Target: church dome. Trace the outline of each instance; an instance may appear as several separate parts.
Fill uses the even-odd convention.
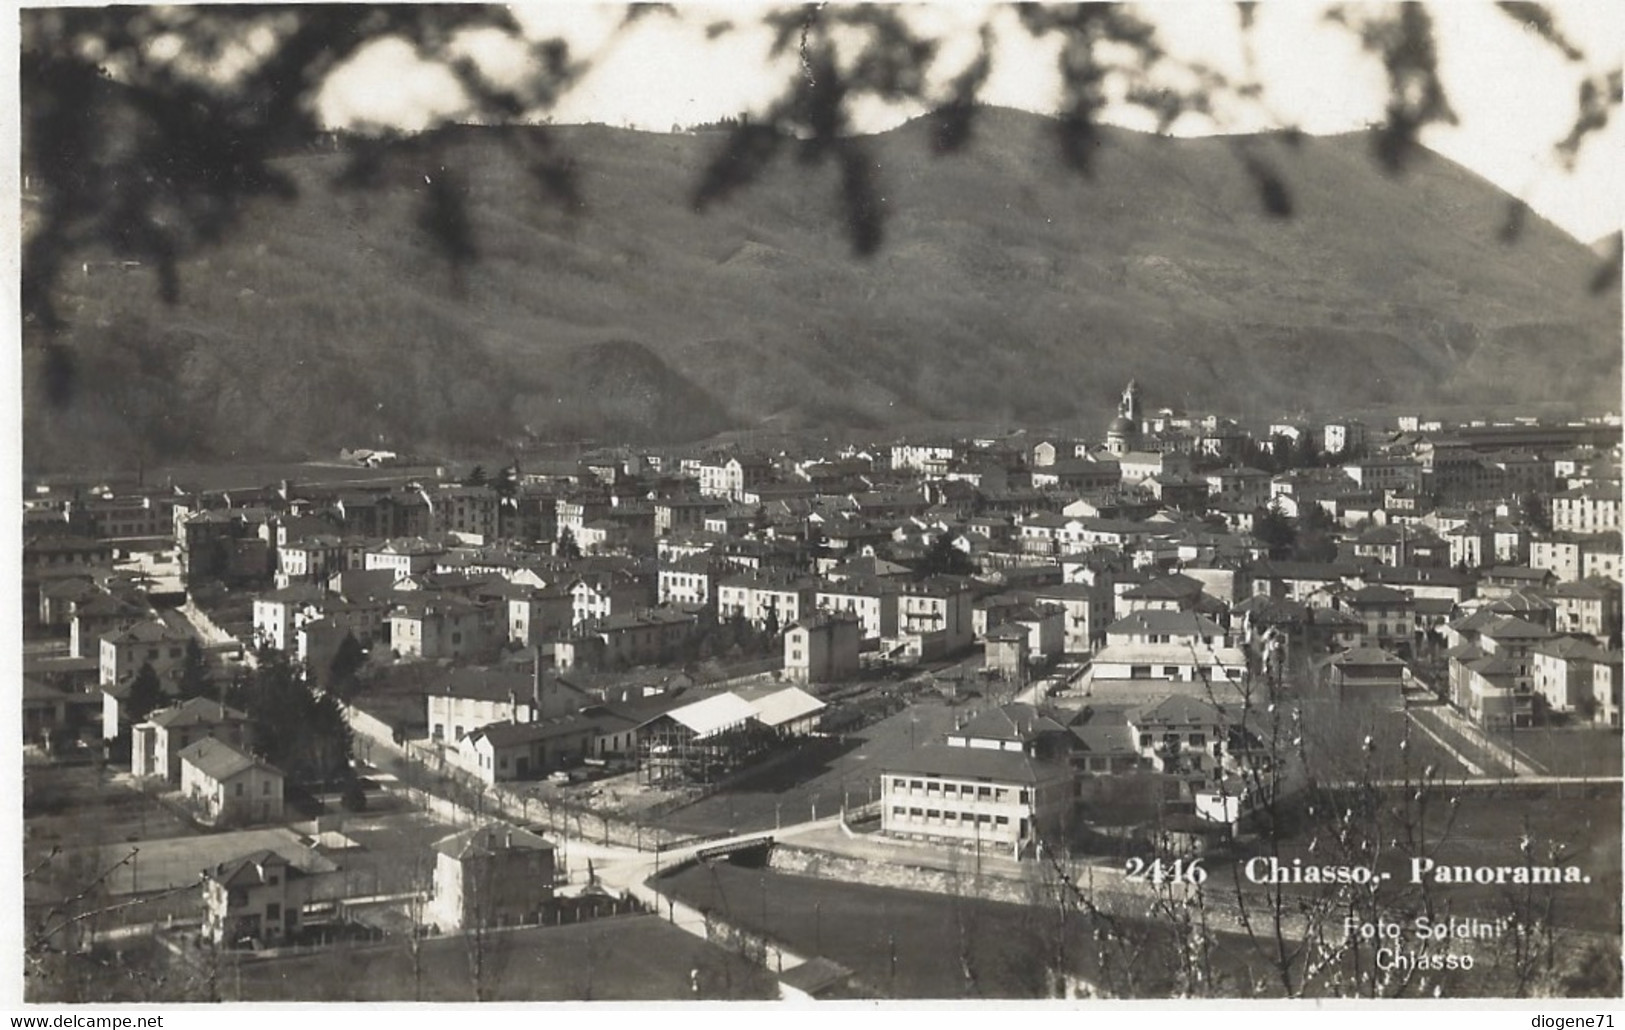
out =
[[[1119,436],[1125,436],[1134,435],[1137,431],[1133,422],[1125,416],[1119,415],[1108,426],[1108,435]]]

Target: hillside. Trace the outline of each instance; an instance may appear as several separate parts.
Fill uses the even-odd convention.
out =
[[[921,122],[870,140],[888,216],[884,245],[873,259],[853,257],[840,220],[838,170],[783,158],[758,182],[698,215],[687,200],[720,135],[655,134],[583,125],[550,130],[578,167],[584,209],[567,209],[538,186],[521,155],[524,129],[457,129],[399,144],[386,154],[371,189],[336,188],[346,155],[316,152],[284,159],[300,186],[297,200],[256,202],[238,230],[182,267],[180,304],[165,308],[146,270],[77,275],[64,284],[80,386],[67,409],[44,403],[40,358],[25,353],[25,459],[34,469],[146,453],[151,458],[287,457],[378,441],[414,450],[476,448],[527,435],[545,440],[608,436],[673,442],[751,426],[883,427],[967,418],[1008,423],[1104,422],[1124,380],[1139,377],[1150,404],[1251,412],[1429,401],[1499,405],[1558,400],[1611,405],[1620,386],[1619,295],[1587,292],[1598,260],[1588,247],[1532,216],[1515,243],[1498,240],[1510,199],[1486,181],[1438,157],[1395,179],[1375,169],[1364,136],[1179,140],[1111,130],[1088,179],[1060,162],[1045,118],[990,110],[966,153],[934,158]],[[428,244],[416,218],[421,190],[445,167],[462,175],[478,259],[454,272]],[[1293,193],[1293,218],[1267,217],[1234,147],[1269,155]]]

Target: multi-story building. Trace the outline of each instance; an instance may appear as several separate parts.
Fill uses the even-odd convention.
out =
[[[507,641],[526,647],[561,638],[575,626],[575,596],[568,588],[554,586],[538,588],[514,588],[506,599],[508,624]]]
[[[1326,423],[1323,428],[1323,449],[1327,454],[1338,455],[1358,453],[1366,446],[1367,432],[1365,424],[1358,420],[1341,420]]]
[[[1621,589],[1617,580],[1585,580],[1587,581],[1559,583],[1546,594],[1555,607],[1555,628],[1557,632],[1569,634],[1582,634],[1597,642],[1605,644],[1619,635],[1621,630]]]
[[[1593,719],[1597,724],[1617,728],[1621,727],[1622,693],[1622,652],[1616,648],[1606,652],[1593,668]]]
[[[814,602],[817,610],[849,614],[858,621],[860,640],[873,641],[897,636],[898,630],[898,581],[880,578],[853,578],[823,582],[815,593]]]
[[[928,637],[938,635],[943,653],[952,653],[970,645],[973,640],[973,592],[966,582],[952,577],[940,576],[913,583],[901,584],[897,595],[898,615],[898,631],[900,635]]]
[[[424,916],[444,934],[539,922],[542,907],[554,896],[557,866],[554,846],[544,839],[518,827],[493,823],[456,833],[435,843],[434,890]]]
[[[292,941],[300,929],[303,909],[312,899],[312,889],[324,874],[307,872],[273,851],[263,850],[209,868],[204,874],[205,915],[202,935],[217,946],[232,947],[252,942],[274,946]]]
[[[256,597],[253,602],[253,621],[256,643],[283,651],[291,651],[295,644],[295,632],[303,623],[321,617],[323,604],[329,597],[321,587],[305,584],[296,584]]]
[[[1592,484],[1552,495],[1550,502],[1550,521],[1553,531],[1580,534],[1591,534],[1621,531],[1621,495],[1617,485],[1607,486]]]
[[[102,636],[100,643],[99,683],[104,687],[127,687],[144,665],[150,665],[161,681],[173,684],[177,679],[187,643],[193,636],[157,617]]]
[[[746,453],[712,458],[699,466],[699,491],[702,496],[722,498],[732,501],[741,501],[746,490],[766,482],[772,477],[773,461],[764,455]]]
[[[506,605],[478,604],[454,597],[415,598],[398,604],[388,614],[388,632],[391,648],[400,658],[477,658],[499,646],[506,630]]]
[[[717,586],[717,608],[719,620],[740,616],[759,629],[775,626],[781,630],[815,610],[817,594],[820,584],[812,578],[746,572],[722,579]]]
[[[283,813],[284,774],[274,766],[232,744],[211,737],[196,741],[179,752],[181,799],[207,824],[219,827],[281,821]]]
[[[246,744],[250,729],[248,717],[243,713],[206,698],[198,697],[152,712],[144,722],[135,725],[132,730],[131,773],[138,778],[158,776],[171,783],[180,782],[180,752],[200,740],[213,738],[240,748]]]
[[[1357,646],[1381,648],[1407,658],[1413,653],[1415,629],[1415,601],[1409,592],[1380,584],[1372,584],[1357,589],[1344,591],[1336,596],[1334,607],[1359,619],[1363,626]]]
[[[1594,668],[1598,662],[1605,659],[1604,653],[1594,644],[1573,637],[1554,637],[1537,643],[1529,649],[1534,691],[1549,712],[1567,714],[1581,708],[1588,708],[1594,702]]]
[[[882,833],[944,843],[1018,858],[1033,853],[1043,840],[1060,840],[1072,823],[1075,784],[1064,754],[1047,754],[1038,746],[1049,720],[1029,722],[1030,732],[1009,740],[961,732],[945,742],[922,746],[879,774]]]
[[[1106,645],[1095,655],[1089,675],[1093,685],[1103,686],[1109,683],[1154,685],[1167,692],[1170,684],[1186,684],[1192,689],[1222,691],[1242,680],[1247,665],[1241,649],[1233,647],[1221,626],[1198,613],[1146,610],[1131,613],[1106,628]]]
[[[856,678],[860,668],[859,650],[862,631],[857,616],[842,612],[818,611],[797,621],[788,628],[784,636],[784,674],[789,681],[801,683],[829,683]]]

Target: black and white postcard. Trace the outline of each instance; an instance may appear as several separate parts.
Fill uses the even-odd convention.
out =
[[[6,318],[16,331],[20,723],[15,1005],[185,1011],[207,1003],[629,1002],[974,1003],[1421,1001],[1612,999],[1621,989],[1621,6],[1608,2],[662,5],[563,4],[28,6],[17,16],[16,247]]]

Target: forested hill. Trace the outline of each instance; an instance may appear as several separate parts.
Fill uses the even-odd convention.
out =
[[[337,186],[351,143],[284,158],[299,187],[297,199],[256,201],[233,231],[181,267],[179,304],[164,306],[149,270],[96,267],[62,281],[78,384],[64,409],[44,402],[40,357],[25,352],[25,457],[32,468],[145,453],[149,459],[325,454],[347,445],[467,449],[522,437],[686,440],[747,426],[884,427],[940,420],[1040,424],[1078,418],[1103,422],[1126,379],[1139,378],[1149,404],[1263,413],[1384,403],[1509,405],[1558,399],[1612,406],[1620,391],[1619,292],[1590,293],[1598,259],[1589,248],[1531,215],[1513,242],[1502,240],[1511,198],[1444,158],[1428,158],[1396,178],[1379,171],[1364,136],[1176,139],[1107,130],[1089,177],[1062,163],[1050,120],[1000,109],[984,113],[965,152],[936,157],[922,121],[868,140],[886,234],[874,257],[854,257],[842,216],[840,168],[781,157],[758,181],[696,214],[691,196],[723,133],[655,134],[593,126],[549,128],[550,152],[572,162],[581,203],[560,201],[538,181],[529,129],[459,128],[386,146],[364,185]],[[419,213],[424,191],[453,184],[463,202],[471,261],[455,268],[429,240]],[[1267,214],[1241,152],[1272,162],[1290,197],[1291,218]]]

